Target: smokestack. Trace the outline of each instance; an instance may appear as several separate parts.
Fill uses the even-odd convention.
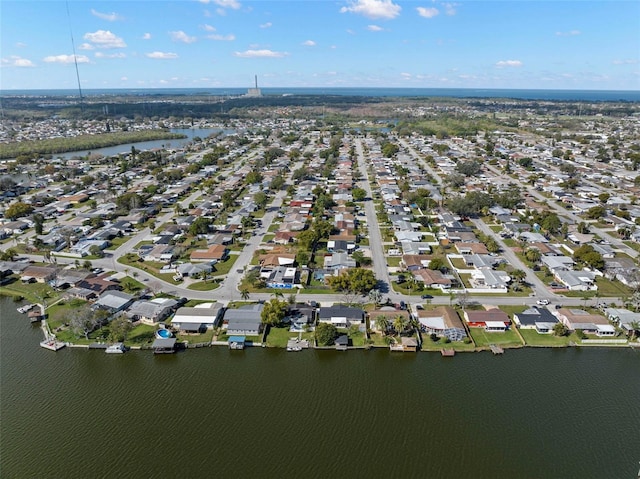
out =
[[[255,75],[255,87],[257,90],[258,86],[257,75]]]

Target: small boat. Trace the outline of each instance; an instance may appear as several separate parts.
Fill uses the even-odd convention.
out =
[[[23,314],[26,313],[32,309],[37,305],[34,304],[28,304],[17,308],[17,310],[18,312]]]
[[[106,348],[105,352],[108,354],[121,354],[125,352],[126,348],[124,344],[120,342],[111,345]]]

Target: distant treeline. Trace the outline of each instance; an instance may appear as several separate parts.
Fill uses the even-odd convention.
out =
[[[235,117],[244,117],[249,110],[273,107],[330,107],[334,109],[347,109],[359,105],[385,102],[389,99],[373,97],[333,95],[279,95],[256,97],[246,97],[228,98],[199,96],[195,97],[183,96],[148,96],[148,101],[143,97],[117,97],[101,99],[88,98],[81,106],[75,99],[66,101],[52,96],[49,102],[45,99],[33,97],[2,97],[5,118],[17,121],[47,118],[57,115],[66,119],[84,119],[99,120],[144,117],[157,117],[161,118],[176,117],[223,119]]]
[[[141,131],[124,131],[93,135],[84,135],[73,137],[47,139],[0,145],[0,159],[15,158],[21,156],[35,157],[43,155],[95,149],[138,142],[168,139],[184,139],[185,135],[173,133],[166,130],[143,130]]]

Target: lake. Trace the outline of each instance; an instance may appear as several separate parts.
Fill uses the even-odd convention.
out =
[[[192,141],[194,137],[198,136],[203,139],[214,133],[222,133],[225,135],[234,134],[236,130],[227,130],[216,128],[204,128],[200,129],[192,128],[171,128],[170,132],[184,135],[187,137],[180,139],[166,139],[137,142],[89,150],[53,154],[53,158],[61,158],[68,159],[74,157],[81,157],[86,156],[90,153],[97,153],[106,156],[116,155],[120,153],[130,154],[132,146],[141,151],[164,147],[169,148],[180,148]]]
[[[636,478],[640,459],[640,352],[627,349],[508,349],[502,357],[483,353],[462,353],[447,359],[436,353],[391,353],[386,350],[334,352],[309,350],[296,353],[258,348],[232,352],[223,347],[198,349],[159,357],[148,351],[130,351],[123,355],[107,355],[100,351],[67,348],[55,353],[38,347],[43,333],[16,311],[17,303],[0,297],[0,454],[3,478],[171,477],[283,477],[578,478]]]

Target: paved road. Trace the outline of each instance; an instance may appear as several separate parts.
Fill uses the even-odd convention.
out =
[[[390,277],[383,245],[382,238],[373,200],[372,189],[368,176],[367,169],[367,164],[365,160],[363,148],[360,139],[356,139],[355,143],[357,156],[358,167],[362,175],[363,179],[359,182],[359,186],[365,190],[369,200],[365,201],[364,205],[367,222],[369,245],[373,262],[373,267],[374,273],[379,285],[379,290],[391,298],[395,298],[399,300],[399,294],[392,289]]]
[[[557,296],[551,292],[540,278],[527,266],[521,261],[511,248],[507,246],[501,238],[497,235],[480,219],[471,219],[474,224],[484,235],[492,237],[497,241],[502,251],[500,254],[516,269],[520,269],[526,273],[526,280],[529,285],[531,285],[535,292],[535,295],[540,299],[547,299],[551,300]]]

